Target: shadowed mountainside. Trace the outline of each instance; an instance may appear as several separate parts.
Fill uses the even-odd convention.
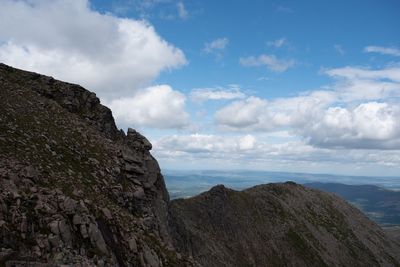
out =
[[[173,200],[170,205],[172,235],[176,238],[175,245],[182,253],[191,256],[203,266],[400,266],[400,245],[390,241],[382,230],[359,211],[335,195],[307,188],[291,182],[281,184],[272,184],[256,186],[242,191],[235,191],[218,185],[209,191],[192,198]]]
[[[383,226],[387,226],[400,225],[400,192],[389,190],[373,185],[350,185],[334,183],[314,183],[306,183],[305,186],[336,194],[357,207],[365,213],[370,218]]]

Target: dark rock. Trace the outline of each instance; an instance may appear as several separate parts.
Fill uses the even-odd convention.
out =
[[[145,193],[142,187],[138,187],[140,188],[137,188],[135,192],[133,194],[134,197],[138,199],[143,199],[145,197]]]
[[[123,149],[121,152],[122,158],[126,161],[130,163],[133,163],[142,164],[142,162],[138,155],[134,153],[134,152],[129,149]]]
[[[125,163],[124,168],[125,171],[129,173],[132,173],[141,175],[145,174],[145,171],[140,167],[134,164]]]
[[[137,253],[138,252],[137,243],[134,237],[128,240],[129,249],[134,253]]]
[[[160,263],[156,253],[152,250],[146,246],[145,246],[143,255],[145,262],[149,265],[147,266],[154,267],[159,267],[160,265]]]
[[[127,142],[132,148],[137,149],[143,149],[148,151],[152,149],[152,146],[148,139],[135,130],[131,128],[128,128],[127,138]]]
[[[102,208],[102,212],[105,217],[109,220],[113,219],[112,218],[112,215],[110,210],[107,208]]]
[[[200,195],[186,200],[180,199],[172,201],[170,205],[170,224],[175,247],[187,257],[191,257],[202,266],[372,266],[397,266],[400,262],[400,247],[385,237],[381,229],[358,210],[335,196],[288,182],[283,184],[273,184],[257,186],[243,191],[235,191],[219,185]]]
[[[102,235],[100,231],[95,223],[90,223],[89,225],[88,234],[93,245],[95,245],[102,253],[107,254],[108,252],[108,250],[106,244]]]

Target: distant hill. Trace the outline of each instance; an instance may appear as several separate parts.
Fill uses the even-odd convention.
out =
[[[400,191],[394,191],[385,189],[381,187],[370,185],[350,185],[335,183],[319,183],[316,182],[312,183],[305,183],[306,186],[328,192],[334,193],[343,198],[360,209],[370,218],[383,226],[400,225]]]
[[[173,170],[163,170],[167,185],[171,198],[175,198],[193,196],[208,190],[217,184],[223,184],[231,188],[239,190],[251,187],[258,184],[273,183],[287,181],[293,181],[297,183],[302,184],[317,182],[328,183],[336,183],[352,185],[361,185],[359,184],[375,185],[389,190],[400,191],[400,177],[390,177],[350,176],[340,175],[318,174],[303,173],[283,172],[259,171],[249,170],[244,171],[242,170],[188,170],[181,171]]]

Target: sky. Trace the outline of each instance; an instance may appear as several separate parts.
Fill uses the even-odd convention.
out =
[[[185,169],[260,170],[358,175],[400,176],[400,31],[400,2],[396,0],[281,1],[141,0],[0,0],[0,62],[16,67],[49,75],[62,80],[79,84],[96,93],[103,103],[112,109],[119,129],[134,128],[144,134],[153,144],[153,153],[163,169]]]

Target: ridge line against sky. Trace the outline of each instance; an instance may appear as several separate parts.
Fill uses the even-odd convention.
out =
[[[400,25],[400,3],[396,1],[367,1],[360,5],[358,1],[337,1],[329,4],[312,1],[236,1],[228,6],[220,1],[124,0],[105,1],[69,0],[0,0],[0,61],[13,66],[50,75],[62,80],[78,83],[95,92],[112,111],[120,128],[134,127],[144,133],[153,142],[155,155],[163,168],[196,169],[250,169],[278,171],[320,172],[338,174],[400,176],[400,39],[396,25]]]

